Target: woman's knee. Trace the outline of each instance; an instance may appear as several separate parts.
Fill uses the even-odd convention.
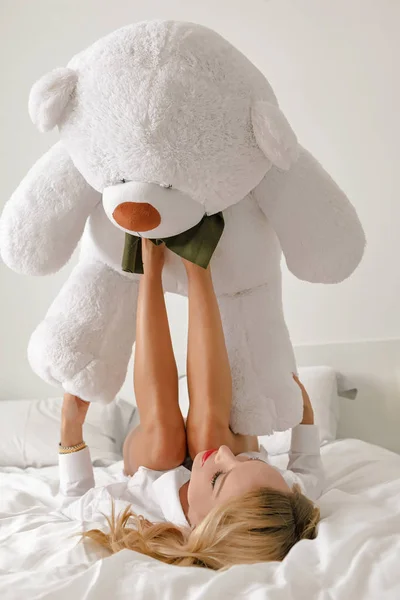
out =
[[[179,428],[175,431],[162,428],[152,427],[149,431],[141,426],[130,432],[125,441],[123,449],[124,467],[126,474],[131,475],[141,466],[154,470],[169,470],[179,466],[185,461],[187,450],[185,429]]]
[[[153,460],[159,464],[165,465],[161,470],[175,468],[183,463],[186,457],[187,451],[186,431],[182,423],[182,427],[162,427],[153,433],[153,446],[152,450]]]
[[[197,454],[202,451],[218,447],[223,444],[227,444],[227,437],[229,429],[226,425],[220,424],[215,420],[211,419],[210,420],[206,419],[201,422],[193,422],[189,415],[186,428],[189,453],[192,458]]]

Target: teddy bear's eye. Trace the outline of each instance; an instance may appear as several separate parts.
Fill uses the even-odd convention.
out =
[[[119,181],[122,183],[126,183],[126,178],[125,180],[124,178]]]

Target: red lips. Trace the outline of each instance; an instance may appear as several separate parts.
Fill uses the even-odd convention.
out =
[[[211,449],[213,450],[209,450],[204,453],[202,459],[202,466],[203,466],[205,462],[213,453],[217,452],[218,449]]]

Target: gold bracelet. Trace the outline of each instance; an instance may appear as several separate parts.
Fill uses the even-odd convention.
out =
[[[81,450],[87,447],[85,442],[83,440],[82,442],[76,445],[72,446],[62,446],[60,441],[59,446],[59,454],[66,454],[76,452]]]

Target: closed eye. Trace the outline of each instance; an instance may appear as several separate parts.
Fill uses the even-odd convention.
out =
[[[222,471],[217,471],[213,476],[211,480],[211,484],[212,488],[214,488],[217,480],[218,478],[219,477],[225,473]]]

